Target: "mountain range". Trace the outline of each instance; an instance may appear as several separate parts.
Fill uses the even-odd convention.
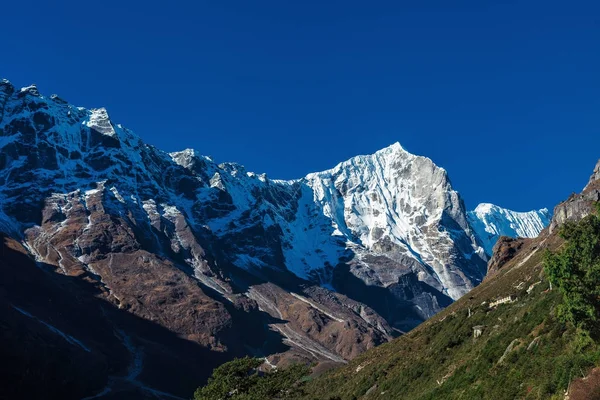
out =
[[[405,333],[436,314],[483,282],[494,246],[500,236],[536,237],[552,220],[548,210],[515,212],[486,203],[469,212],[445,171],[428,158],[408,153],[398,142],[371,155],[357,156],[332,168],[294,180],[279,180],[256,174],[235,163],[219,163],[190,149],[169,154],[149,145],[130,130],[112,121],[106,110],[76,107],[55,95],[44,97],[34,85],[18,89],[6,80],[0,81],[0,230],[3,240],[0,291],[6,348],[3,356],[30,370],[30,375],[16,375],[32,396],[50,392],[72,398],[111,393],[170,398],[185,397],[206,378],[213,367],[232,357],[248,354],[263,357],[274,366],[305,359],[323,364],[343,364],[365,351]],[[71,361],[53,365],[48,358]],[[14,368],[5,368],[6,376],[14,376]]]

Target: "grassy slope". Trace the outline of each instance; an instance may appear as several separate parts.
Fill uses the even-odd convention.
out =
[[[554,319],[554,310],[560,299],[557,290],[547,291],[548,287],[541,264],[543,248],[557,249],[561,243],[560,239],[545,232],[537,239],[527,241],[515,258],[506,263],[498,273],[448,308],[403,337],[365,353],[342,368],[331,371],[309,382],[307,399],[491,399],[495,400],[520,398],[529,399],[563,398],[570,381],[587,373],[591,366],[600,362],[600,348],[589,348],[582,354],[573,349],[573,333]],[[517,295],[518,301],[491,309],[486,303],[508,295]],[[473,328],[478,325],[485,325],[481,338],[473,339]],[[514,346],[502,363],[498,362],[512,342]],[[543,280],[528,294],[528,285]],[[468,317],[469,308],[472,315]]]

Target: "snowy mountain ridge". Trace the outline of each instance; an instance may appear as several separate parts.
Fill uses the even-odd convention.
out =
[[[60,270],[65,272],[65,259],[89,269],[91,254],[83,254],[76,240],[60,250],[49,251],[45,242],[65,229],[64,221],[71,211],[97,198],[106,213],[123,219],[122,225],[141,247],[188,266],[196,280],[227,297],[235,293],[239,274],[249,274],[259,279],[274,282],[291,273],[302,282],[337,292],[370,306],[394,326],[405,331],[428,318],[479,284],[486,273],[486,251],[493,239],[488,229],[515,225],[515,235],[532,234],[545,220],[534,221],[529,215],[507,211],[493,214],[499,220],[480,229],[477,210],[469,215],[459,194],[452,187],[447,172],[428,158],[407,153],[398,142],[371,155],[356,156],[328,170],[289,181],[269,179],[266,175],[249,172],[237,163],[218,163],[192,149],[168,154],[145,143],[131,131],[111,121],[106,110],[75,107],[56,96],[45,98],[34,85],[17,91],[7,80],[0,84],[0,214],[5,229],[24,238],[29,249],[44,248],[34,255],[42,260],[58,251]],[[84,232],[88,232],[95,224],[89,219]]]
[[[487,254],[491,256],[493,247],[499,237],[502,236],[532,238],[537,237],[542,230],[549,224],[552,216],[547,208],[525,212],[516,212],[488,203],[482,203],[477,206],[475,210],[469,212],[468,217],[469,221]]]
[[[207,224],[216,235],[230,235],[233,221],[238,231],[257,224],[258,214],[264,213],[262,226],[278,226],[282,231],[281,239],[286,268],[302,279],[316,280],[328,288],[332,286],[330,271],[344,255],[358,262],[361,254],[376,251],[396,263],[412,265],[411,270],[429,285],[455,299],[467,292],[484,276],[485,256],[478,246],[465,218],[464,206],[457,192],[451,188],[446,171],[438,167],[428,158],[412,155],[396,143],[371,155],[357,156],[329,170],[310,174],[299,180],[270,180],[265,177],[243,171],[241,166],[230,164],[209,167],[204,166],[202,171],[210,171],[210,186],[228,193],[235,210],[223,217],[207,220]],[[407,272],[400,267],[397,273],[388,271],[381,277],[374,267],[362,262],[362,269],[369,270],[370,283],[390,285]],[[189,169],[211,161],[190,150],[171,154],[175,161]],[[253,249],[241,249],[242,256],[236,262],[239,266],[250,269],[268,266],[270,261],[247,253],[261,253]],[[467,258],[479,259],[478,265],[464,274],[456,265],[460,262],[466,263]],[[454,222],[456,230],[438,227],[443,217]],[[455,238],[464,242],[461,249],[450,254],[449,249],[455,248]],[[246,213],[249,217],[247,223],[240,226],[240,217]],[[279,196],[261,196],[266,192],[277,192]],[[290,208],[289,199],[297,203]]]

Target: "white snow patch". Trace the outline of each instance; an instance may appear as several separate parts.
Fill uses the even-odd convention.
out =
[[[111,192],[112,192],[119,202],[124,203],[125,203],[125,201],[123,197],[121,196],[116,187],[115,188],[114,186],[110,188]]]
[[[108,136],[115,137],[116,133],[114,128],[110,120],[106,109],[104,108],[90,109],[88,119],[83,122],[83,125],[87,126],[103,134]]]

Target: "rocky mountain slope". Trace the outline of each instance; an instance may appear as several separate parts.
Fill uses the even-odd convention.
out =
[[[5,80],[0,83],[0,230],[6,234],[6,245],[30,256],[51,282],[58,278],[81,285],[74,296],[101,306],[152,324],[211,353],[203,371],[229,357],[245,354],[268,356],[271,363],[285,363],[295,359],[343,363],[431,317],[480,283],[485,275],[487,257],[470,223],[461,197],[452,188],[447,173],[427,158],[413,155],[396,144],[368,156],[357,156],[329,170],[290,181],[275,180],[249,172],[236,163],[218,163],[191,150],[168,154],[146,144],[130,130],[111,121],[105,108],[89,110],[72,106],[58,96],[43,97],[34,86],[18,89]],[[103,390],[159,390],[183,397],[190,392],[189,382],[168,388],[166,378],[183,367],[152,360],[151,353],[155,342],[136,327],[102,312],[93,314],[114,331],[121,354],[130,361],[106,371]],[[34,298],[27,304],[2,282],[11,311],[9,315],[17,326],[24,317],[43,325],[54,319],[43,299]],[[68,329],[77,330],[78,319],[64,314],[64,329],[56,328],[67,337],[75,337]],[[80,362],[91,366],[95,348],[87,345]],[[12,266],[29,270],[26,258],[18,256]],[[150,377],[161,389],[148,387]],[[135,376],[122,385],[132,368]]]
[[[552,289],[541,265],[545,250],[557,251],[565,241],[557,235],[558,228],[567,221],[578,221],[594,211],[594,203],[600,200],[600,161],[588,183],[582,192],[557,205],[549,227],[545,228],[537,238],[503,239],[496,244],[490,264],[495,270],[484,282],[450,306],[409,333],[356,358],[346,365],[315,378],[308,383],[306,399],[495,399],[556,399],[587,400],[600,398],[599,368],[600,362],[600,350],[597,344],[590,345],[583,352],[576,349],[577,338],[575,329],[568,327],[557,318],[557,306],[561,300],[560,292]]]
[[[18,242],[0,234],[0,345],[0,371],[3,377],[0,392],[0,399],[81,399],[101,393],[103,398],[159,398],[170,399],[187,398],[199,381],[203,381],[214,367],[230,358],[223,352],[198,345],[144,316],[140,317],[126,309],[117,307],[107,298],[89,275],[70,276],[54,273],[54,266],[35,262],[30,258],[27,250]],[[158,290],[170,287],[167,280],[163,285],[157,285]],[[206,310],[199,315],[210,316],[210,310]],[[171,318],[183,320],[185,316],[175,315]],[[176,302],[163,296],[161,301]],[[190,298],[191,303],[198,300],[197,296]],[[188,312],[195,313],[193,308]]]

